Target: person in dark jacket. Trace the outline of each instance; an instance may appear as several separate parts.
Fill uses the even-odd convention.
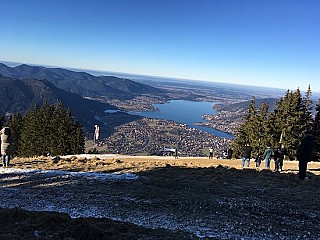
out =
[[[233,150],[230,148],[228,148],[227,153],[227,159],[231,159],[232,158]]]
[[[283,171],[283,166],[285,157],[288,153],[287,154],[287,150],[283,145],[280,150],[281,150],[282,157],[280,162],[279,165],[280,169],[278,170]]]
[[[313,153],[315,145],[314,141],[314,137],[311,132],[312,131],[306,131],[306,132],[298,148],[297,154],[297,158],[299,162],[299,179],[303,180],[306,179],[307,163],[313,160]]]
[[[253,147],[249,146],[249,144],[245,144],[245,145],[242,150],[242,163],[241,165],[243,169],[245,163],[246,161],[246,167],[249,167],[250,163],[251,154],[252,150],[252,148]]]
[[[284,148],[282,147],[280,148],[278,148],[274,153],[275,166],[275,170],[273,171],[282,171],[282,168],[284,159],[286,152]]]
[[[279,160],[280,152],[280,148],[278,148],[273,151],[273,156],[275,164],[275,168],[274,171],[277,171],[277,166],[279,166],[279,163],[277,161]]]
[[[179,153],[177,147],[175,150],[175,159],[178,159],[179,157]]]
[[[262,160],[262,158],[261,154],[258,154],[255,160],[256,164],[256,168],[259,168],[261,164]]]

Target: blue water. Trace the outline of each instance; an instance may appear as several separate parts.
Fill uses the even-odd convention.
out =
[[[209,102],[200,102],[181,100],[173,100],[163,104],[154,104],[153,106],[158,109],[158,111],[152,112],[127,112],[130,114],[137,115],[149,118],[156,118],[168,120],[172,120],[179,123],[187,124],[191,128],[195,128],[212,134],[219,137],[230,138],[230,139],[235,137],[231,134],[230,134],[211,128],[194,125],[193,123],[198,122],[205,122],[202,117],[203,114],[216,114],[216,111],[212,108],[213,104]]]

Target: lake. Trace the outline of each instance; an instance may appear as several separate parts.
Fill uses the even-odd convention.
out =
[[[221,137],[232,139],[235,137],[231,134],[214,129],[206,127],[194,125],[195,122],[206,122],[202,117],[203,114],[216,114],[216,112],[213,108],[213,103],[209,102],[199,102],[183,100],[173,100],[163,104],[153,104],[154,107],[158,109],[158,111],[152,112],[147,112],[143,111],[139,112],[127,112],[130,114],[137,115],[149,118],[156,118],[168,120],[172,120],[179,123],[187,124],[191,128],[195,128],[212,134],[216,136]]]

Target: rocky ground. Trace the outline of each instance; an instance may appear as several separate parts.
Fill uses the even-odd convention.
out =
[[[49,158],[31,159],[14,159],[12,168],[8,169],[0,168],[0,239],[202,239],[320,239],[320,207],[319,203],[320,189],[320,163],[310,163],[308,167],[310,179],[303,182],[297,179],[297,162],[285,162],[284,171],[278,174],[268,170],[257,170],[253,167],[241,169],[239,160],[209,160],[205,158],[181,158],[177,160],[171,157],[135,157],[115,155],[107,155],[91,156],[87,155],[53,160]]]

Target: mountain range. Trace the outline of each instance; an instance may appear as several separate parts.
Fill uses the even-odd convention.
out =
[[[32,78],[40,80],[47,80],[57,87],[69,92],[77,94],[86,97],[101,97],[101,96],[113,99],[128,99],[136,97],[138,95],[150,94],[154,95],[163,94],[163,91],[154,87],[149,86],[145,84],[139,83],[128,79],[111,76],[94,76],[85,72],[78,72],[60,68],[50,68],[39,66],[31,66],[24,64],[14,67],[10,67],[0,62],[0,73],[1,75],[17,79],[28,79]]]
[[[40,106],[46,101],[51,104],[62,102],[65,108],[70,109],[75,117],[87,130],[91,131],[94,124],[101,122],[101,130],[113,131],[110,129],[120,123],[133,120],[132,117],[124,113],[110,115],[103,112],[107,109],[118,109],[109,104],[91,100],[84,97],[101,99],[101,97],[105,98],[122,100],[126,99],[130,99],[140,95],[160,95],[164,94],[163,90],[127,79],[110,76],[94,76],[85,72],[78,72],[60,68],[50,68],[39,66],[31,66],[24,64],[14,67],[10,67],[0,62],[0,116],[9,113],[19,113],[23,114],[36,104]],[[108,126],[104,126],[103,122],[108,122]]]
[[[91,128],[97,122],[96,117],[103,115],[106,109],[117,109],[113,106],[108,104],[90,100],[73,93],[68,92],[58,88],[51,83],[45,80],[29,79],[21,80],[0,75],[0,115],[7,113],[19,113],[23,114],[28,110],[35,106],[36,104],[40,106],[45,102],[52,104],[62,102],[65,108],[71,110],[75,119],[79,121],[86,129]]]

